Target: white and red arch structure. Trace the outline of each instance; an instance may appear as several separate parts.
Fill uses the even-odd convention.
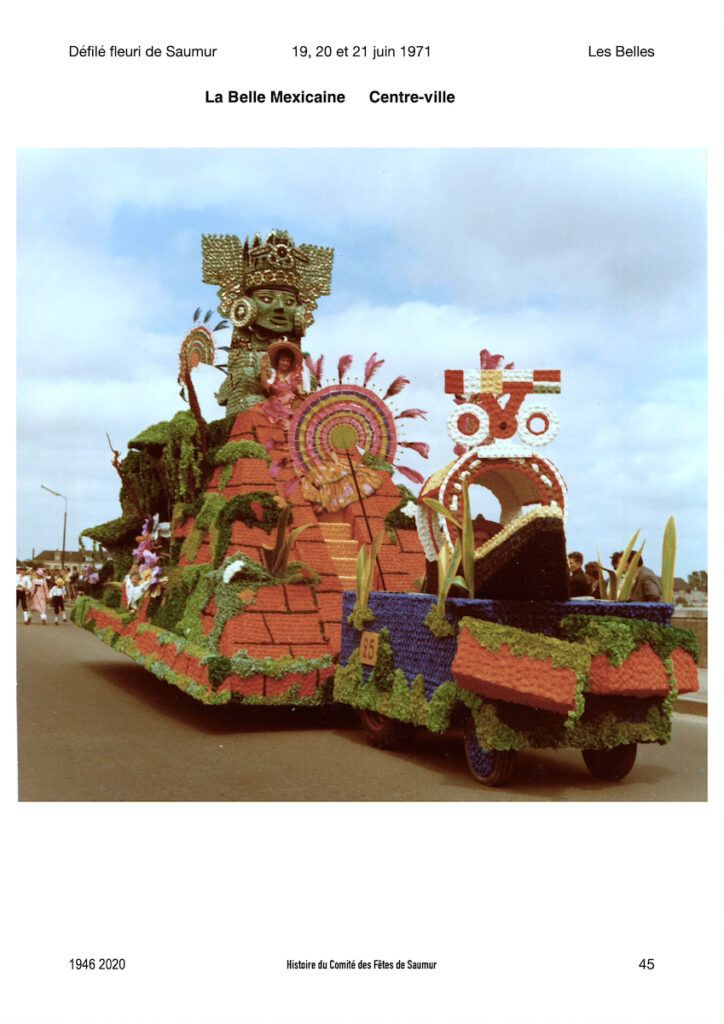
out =
[[[553,410],[533,396],[560,393],[560,370],[521,370],[505,369],[449,370],[445,371],[445,392],[454,396],[455,405],[448,419],[448,431],[458,457],[426,480],[421,489],[417,517],[418,532],[428,560],[434,561],[442,544],[453,547],[457,531],[447,519],[423,503],[422,498],[434,498],[456,516],[459,512],[464,481],[487,488],[500,504],[500,525],[507,534],[530,516],[565,519],[566,484],[554,464],[536,451],[552,441],[558,433],[558,420]],[[483,554],[484,544],[475,554]]]

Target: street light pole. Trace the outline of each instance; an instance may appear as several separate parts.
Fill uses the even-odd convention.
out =
[[[64,509],[63,532],[61,563],[61,568],[64,572],[65,566],[66,538],[67,524],[67,497],[59,492],[53,490],[45,485],[40,485],[42,489],[44,489],[53,495],[58,496],[64,499]]]

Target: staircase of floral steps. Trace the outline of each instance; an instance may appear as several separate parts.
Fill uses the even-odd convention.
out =
[[[356,565],[359,548],[359,542],[353,537],[351,523],[342,520],[334,521],[320,521],[320,529],[341,583],[345,590],[354,588],[356,581]]]

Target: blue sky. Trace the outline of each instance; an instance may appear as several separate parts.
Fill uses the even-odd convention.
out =
[[[406,440],[428,439],[433,449],[428,464],[413,454],[405,462],[430,473],[453,457],[445,426],[450,405],[442,391],[443,369],[476,367],[480,348],[502,353],[520,368],[561,368],[563,394],[549,398],[561,421],[560,435],[543,454],[555,462],[569,484],[568,544],[591,558],[622,547],[635,528],[647,539],[646,562],[658,570],[662,530],[669,514],[676,516],[679,538],[678,575],[706,566],[706,165],[702,150],[168,150],[25,150],[18,158],[18,556],[61,544],[62,502],[40,490],[41,482],[69,497],[69,548],[83,528],[118,516],[118,479],[110,464],[105,431],[119,449],[142,428],[182,408],[176,383],[178,346],[197,306],[215,307],[215,289],[200,282],[200,235],[205,232],[241,235],[286,227],[297,241],[335,247],[332,296],[322,299],[304,345],[315,355],[324,353],[330,373],[339,355],[351,351],[359,367],[374,350],[386,360],[378,381],[403,373],[412,379],[399,405],[428,408],[428,422],[414,421],[404,429]],[[212,394],[223,378],[212,368],[200,368],[196,379],[208,419],[219,415]]]

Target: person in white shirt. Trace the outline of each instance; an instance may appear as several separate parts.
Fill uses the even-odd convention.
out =
[[[62,621],[66,622],[64,599],[66,595],[65,582],[62,576],[57,576],[54,581],[54,584],[49,593],[53,607],[55,624],[58,624],[58,615],[62,612]]]
[[[16,608],[19,603],[23,611],[24,624],[30,624],[30,616],[27,608],[28,596],[32,591],[33,588],[31,580],[24,567],[19,567],[16,573]]]

